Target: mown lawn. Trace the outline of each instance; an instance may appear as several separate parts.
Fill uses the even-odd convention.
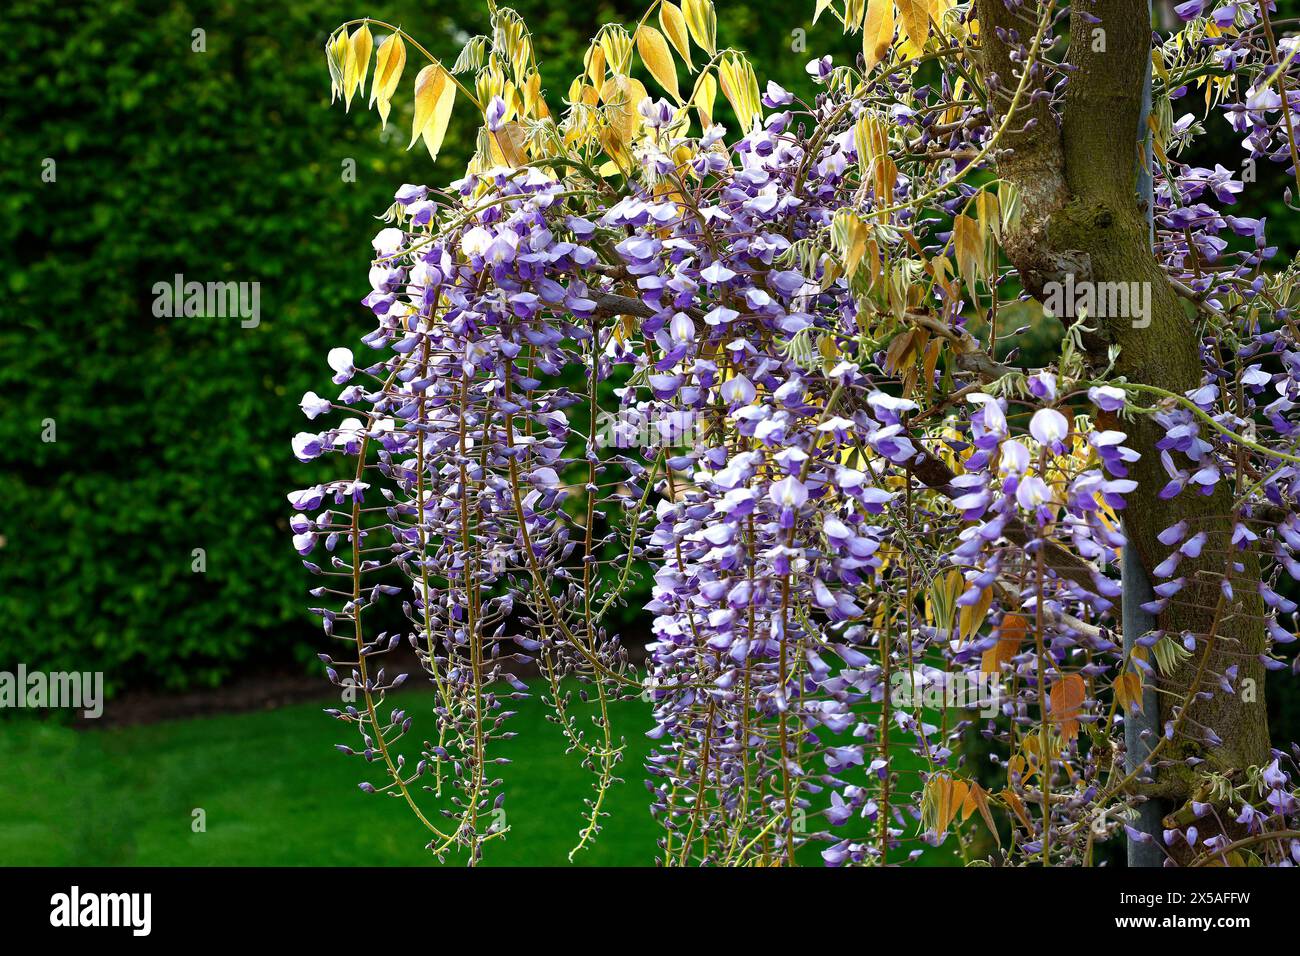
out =
[[[145,726],[84,730],[23,718],[0,722],[0,865],[388,865],[436,865],[424,849],[428,835],[403,802],[358,791],[359,780],[381,781],[381,774],[358,759],[336,753],[334,743],[356,744],[351,730],[321,713],[333,699],[270,711],[169,721]],[[485,865],[567,865],[594,777],[566,753],[558,728],[544,720],[544,704],[534,696],[511,705],[519,713],[507,723],[520,736],[496,746],[514,763],[497,768],[503,780],[510,833],[485,847]],[[610,814],[598,839],[572,861],[577,865],[653,865],[660,830],[650,817],[642,763],[652,744],[643,734],[650,727],[648,705],[632,700],[614,710],[615,731],[626,739],[625,782],[615,786],[603,804]],[[416,718],[412,739],[418,742],[433,695],[413,690],[393,700]],[[926,854],[930,865],[952,863],[950,846]],[[193,812],[199,807],[206,813],[206,832],[192,832]],[[817,866],[820,843],[800,855]],[[465,863],[464,854],[447,859],[452,866]]]
[[[357,790],[367,764],[334,751],[334,743],[355,744],[349,729],[320,713],[331,701],[262,712],[163,722],[147,726],[85,731],[24,719],[0,722],[0,865],[432,865],[424,829],[403,803]],[[487,865],[565,865],[581,824],[581,812],[593,778],[565,750],[557,727],[544,721],[542,701],[533,697],[514,703],[519,715],[508,722],[521,736],[499,745],[499,754],[516,762],[498,768],[505,784],[510,835],[489,844],[484,853]],[[652,864],[658,830],[650,816],[641,766],[651,743],[644,737],[649,709],[635,702],[621,705],[615,729],[627,739],[626,778],[605,800],[611,813],[598,840],[573,861],[583,866]],[[433,699],[430,693],[410,692],[393,699],[416,717],[415,735]],[[192,832],[194,809],[206,811],[206,832]]]

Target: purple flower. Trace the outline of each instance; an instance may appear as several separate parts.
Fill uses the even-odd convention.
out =
[[[1113,412],[1120,410],[1124,406],[1126,399],[1126,393],[1121,389],[1111,386],[1102,386],[1091,387],[1088,392],[1088,398],[1096,406],[1104,411]]]
[[[309,391],[304,394],[299,406],[308,419],[314,419],[330,411],[331,405],[329,400],[321,398],[313,391]]]
[[[1041,444],[1051,449],[1054,453],[1059,454],[1064,452],[1064,438],[1069,434],[1069,423],[1063,414],[1053,408],[1042,408],[1037,411],[1031,419],[1029,429],[1032,436]]]
[[[497,132],[502,128],[508,108],[502,97],[494,95],[490,100],[485,111],[485,118],[488,129],[493,132]]]

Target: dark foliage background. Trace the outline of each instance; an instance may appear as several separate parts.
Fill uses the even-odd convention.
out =
[[[482,1],[302,0],[287,5],[240,0],[90,0],[10,0],[0,28],[0,101],[4,109],[0,188],[0,668],[103,670],[109,690],[214,686],[234,674],[300,666],[324,643],[304,607],[309,580],[289,542],[285,493],[315,479],[291,457],[289,438],[304,425],[296,404],[304,390],[329,388],[324,352],[367,331],[371,318],[361,306],[376,220],[401,182],[445,182],[461,174],[474,118],[459,107],[442,157],[433,165],[422,146],[405,153],[415,61],[410,61],[385,135],[372,111],[331,109],[322,45],[333,26],[362,15],[400,24],[450,63],[467,37],[488,27]],[[719,0],[719,39],[750,52],[761,77],[807,92],[803,66],[814,52],[853,53],[832,18],[812,28],[812,2]],[[519,0],[513,4],[531,24],[554,111],[601,22],[631,22],[645,10],[642,0],[564,4]],[[152,286],[179,273],[189,281],[260,282],[261,325],[245,330],[237,319],[155,319]],[[1288,253],[1296,248],[1300,227],[1270,198],[1273,237]],[[1240,147],[1218,137],[1198,162],[1235,167]],[[1263,171],[1249,206],[1281,193],[1274,171]],[[1039,326],[1024,342],[1027,354],[1050,346],[1051,333]],[[195,548],[206,552],[206,573],[191,571]],[[195,29],[205,30],[206,52],[191,51]],[[56,163],[56,182],[41,181],[45,160]],[[344,182],[343,163],[356,163],[356,182]],[[794,49],[797,29],[807,30],[807,50]],[[1189,98],[1175,113],[1204,109]],[[50,418],[58,440],[41,440]]]

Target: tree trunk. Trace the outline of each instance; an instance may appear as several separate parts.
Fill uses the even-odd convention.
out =
[[[1014,130],[1033,118],[1030,130],[1010,134],[998,159],[1000,176],[1017,186],[1024,204],[1023,229],[1007,242],[1007,250],[1028,291],[1037,296],[1050,281],[1145,283],[1151,289],[1150,325],[1122,317],[1103,320],[1095,346],[1103,366],[1106,347],[1119,346],[1114,374],[1181,394],[1201,386],[1202,367],[1193,306],[1180,298],[1151,251],[1146,214],[1136,195],[1137,129],[1152,36],[1146,4],[1133,0],[1098,0],[1073,10],[1068,63],[1074,64],[1060,121],[1043,100],[1025,103],[1011,119]],[[1263,696],[1264,669],[1258,658],[1265,648],[1256,554],[1239,553],[1243,569],[1233,577],[1235,598],[1222,600],[1218,576],[1224,571],[1232,533],[1231,492],[1221,484],[1210,497],[1190,488],[1167,502],[1156,495],[1167,481],[1156,443],[1163,435],[1159,426],[1142,415],[1131,421],[1102,423],[1128,432],[1130,446],[1143,455],[1130,472],[1137,485],[1124,514],[1126,534],[1148,575],[1169,552],[1155,537],[1182,519],[1210,536],[1200,559],[1184,559],[1178,570],[1189,582],[1159,617],[1158,626],[1179,640],[1184,632],[1215,637],[1199,641],[1197,653],[1159,684],[1162,726],[1173,719],[1173,710],[1190,695],[1204,653],[1211,654],[1201,686],[1214,686],[1227,667],[1238,665],[1237,693],[1218,692],[1190,707],[1179,738],[1164,745],[1161,758],[1200,757],[1211,770],[1227,773],[1267,762],[1269,744]],[[985,76],[1006,91],[1018,83],[1007,46],[995,36],[995,26],[1014,29],[1026,40],[1033,26],[1007,10],[1001,0],[978,0]],[[1162,769],[1146,793],[1180,802],[1190,797],[1198,771],[1181,763]],[[1200,738],[1198,724],[1212,731],[1223,743],[1206,748],[1187,737]],[[1038,4],[1027,1],[1020,9],[1036,16]],[[1079,14],[1086,10],[1101,22],[1085,22]]]

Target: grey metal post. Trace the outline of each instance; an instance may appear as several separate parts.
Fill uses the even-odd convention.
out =
[[[1131,654],[1138,638],[1156,628],[1156,619],[1140,606],[1155,599],[1151,583],[1132,544],[1124,546],[1122,558],[1122,615],[1123,643],[1126,654]],[[1155,689],[1148,683],[1143,687],[1142,712],[1125,716],[1126,766],[1130,772],[1144,760],[1159,738],[1159,702]],[[1134,828],[1151,836],[1153,841],[1145,843],[1131,839],[1127,840],[1127,863],[1133,867],[1158,867],[1163,864],[1164,854],[1156,842],[1162,839],[1164,808],[1162,800],[1150,799],[1140,805]],[[1138,135],[1143,144],[1144,161],[1138,173],[1137,185],[1139,198],[1145,201],[1150,237],[1154,244],[1154,211],[1153,148],[1148,120],[1152,107],[1152,78],[1150,58],[1148,57],[1144,82],[1142,107],[1140,113]]]

